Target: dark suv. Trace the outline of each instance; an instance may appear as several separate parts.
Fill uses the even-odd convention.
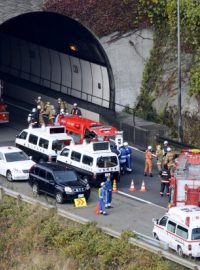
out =
[[[87,181],[88,180],[83,180],[79,178],[74,170],[66,168],[66,166],[60,165],[56,163],[39,163],[41,164],[36,164],[30,169],[29,176],[29,183],[32,187],[34,194],[45,193],[56,198],[56,203],[62,203],[66,200],[72,200],[78,198],[85,197],[88,201],[90,194],[90,186]]]

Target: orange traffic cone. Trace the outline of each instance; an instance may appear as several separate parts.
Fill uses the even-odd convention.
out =
[[[117,192],[118,191],[117,188],[116,180],[114,179],[113,183],[113,187],[112,192]]]
[[[132,180],[131,183],[129,190],[129,191],[133,192],[137,191],[136,190],[134,186],[134,180]]]
[[[95,214],[98,215],[100,214],[100,206],[99,201],[96,205],[95,210]]]
[[[143,179],[141,187],[140,192],[146,192],[147,190],[145,186],[145,183]]]

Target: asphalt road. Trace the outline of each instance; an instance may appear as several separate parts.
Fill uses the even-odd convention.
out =
[[[88,202],[87,207],[81,208],[75,208],[73,204],[68,203],[58,207],[60,207],[74,213],[75,214],[92,221],[96,221],[99,225],[108,227],[117,231],[132,230],[150,236],[153,228],[152,217],[159,217],[165,213],[167,205],[167,197],[162,198],[159,196],[160,182],[159,178],[157,174],[156,166],[154,166],[154,177],[143,177],[144,163],[144,153],[136,149],[133,149],[133,171],[131,174],[127,174],[121,177],[121,181],[117,186],[118,193],[113,193],[113,208],[109,209],[109,214],[107,217],[95,215],[95,206],[97,202],[97,190],[93,188],[90,200]],[[8,105],[8,109],[10,112],[10,123],[5,125],[0,125],[0,146],[10,145],[14,145],[14,141],[16,136],[21,130],[27,126],[26,121],[28,112]],[[0,177],[0,184],[18,192],[22,192],[32,197],[32,191],[30,186],[25,182],[17,182],[11,183],[7,182],[5,178]],[[55,200],[42,195],[38,198],[43,201],[49,200],[47,201],[55,205]],[[141,184],[144,179],[147,190],[147,192],[140,192]],[[134,180],[134,184],[137,191],[135,192],[130,192],[129,190],[132,180]]]

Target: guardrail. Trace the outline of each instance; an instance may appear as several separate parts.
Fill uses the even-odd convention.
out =
[[[134,238],[130,237],[129,242],[141,248],[159,255],[178,264],[182,265],[190,269],[196,270],[200,270],[200,266],[195,263],[182,258],[170,253],[168,250],[169,250],[168,245],[162,242],[161,242],[149,237],[136,232],[134,232],[134,233],[136,237]],[[78,223],[83,224],[90,222],[91,221],[87,219],[76,215],[72,213],[62,209],[58,208],[55,206],[40,201],[31,197],[15,191],[11,190],[0,185],[0,200],[3,200],[4,193],[5,194],[27,203],[34,205],[39,204],[45,209],[56,208],[57,212],[57,214],[61,216],[69,219]],[[121,233],[118,232],[106,227],[100,227],[104,233],[113,237],[120,238],[121,234]]]
[[[194,146],[187,144],[179,142],[175,140],[174,140],[164,137],[157,135],[156,137],[156,141],[159,143],[163,143],[164,141],[168,141],[170,145],[172,145],[176,147],[176,148],[185,149],[183,148],[188,149],[200,149],[200,147]]]

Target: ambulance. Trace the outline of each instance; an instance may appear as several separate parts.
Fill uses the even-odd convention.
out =
[[[92,142],[88,143],[85,139],[82,144],[74,144],[72,141],[69,146],[65,146],[62,151],[57,157],[57,162],[66,165],[75,170],[79,174],[81,178],[87,179],[90,184],[94,186],[99,186],[100,183],[106,180],[106,176],[109,175],[112,182],[114,179],[119,182],[120,175],[120,171],[119,160],[117,154],[111,151],[110,144],[109,142]]]
[[[60,115],[58,122],[61,125],[65,126],[66,130],[69,135],[73,137],[76,144],[82,144],[85,138],[88,142],[96,140],[107,141],[112,138],[115,142],[118,148],[119,147],[123,145],[123,133],[122,131],[118,131],[115,127],[110,126],[100,122],[94,121],[90,119],[77,115],[73,115],[69,114],[70,115]]]
[[[170,196],[169,207],[188,205],[193,205],[200,206],[200,150],[196,149],[184,149],[180,154],[176,160],[176,167],[175,171],[170,180]]]
[[[200,257],[200,208],[196,206],[190,205],[185,206],[181,206],[170,208],[164,216],[159,219],[153,219],[154,224],[153,231],[153,237],[156,239],[168,244],[169,248],[175,250],[178,254],[180,256],[186,255],[192,257]]]

